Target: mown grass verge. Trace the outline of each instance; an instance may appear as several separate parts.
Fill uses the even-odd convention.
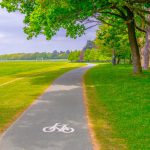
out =
[[[81,63],[56,62],[5,62],[1,62],[0,65],[0,86],[0,98],[0,132],[3,132],[20,114],[29,106],[30,106],[33,101],[37,99],[37,97],[41,95],[44,91],[57,77],[70,70],[85,65]],[[11,82],[7,84],[3,84],[9,82],[15,80],[14,82]]]
[[[85,76],[85,82],[88,105],[89,116],[91,121],[93,130],[96,138],[99,145],[99,150],[150,150],[150,133],[149,135],[150,127],[150,110],[150,72],[146,71],[141,75],[136,76],[132,74],[132,67],[127,65],[113,66],[109,64],[102,64],[88,71]]]

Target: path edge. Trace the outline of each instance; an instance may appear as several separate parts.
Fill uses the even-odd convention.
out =
[[[86,73],[91,69],[91,68],[86,71],[84,73],[81,80],[82,89],[83,97],[83,101],[85,109],[85,115],[88,127],[88,131],[90,135],[91,143],[92,141],[93,150],[100,150],[101,149],[100,146],[97,141],[93,128],[92,122],[89,116],[89,109],[87,108],[89,108],[88,104],[87,100],[88,101],[87,93],[86,92],[85,77]]]

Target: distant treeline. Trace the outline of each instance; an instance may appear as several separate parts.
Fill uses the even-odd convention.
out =
[[[40,52],[30,53],[22,53],[8,54],[0,55],[0,60],[39,60],[43,59],[41,60],[54,59],[68,59],[68,57],[70,53],[70,51],[68,50],[64,52],[62,51],[58,52],[57,50],[53,51],[52,53],[48,52],[44,52],[38,53]]]

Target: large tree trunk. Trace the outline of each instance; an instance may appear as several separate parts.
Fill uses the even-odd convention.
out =
[[[127,10],[128,16],[128,23],[127,21],[128,33],[129,39],[131,50],[133,65],[133,71],[135,74],[139,74],[142,73],[142,70],[140,57],[139,48],[137,42],[135,30],[135,24],[133,12],[129,9]]]
[[[150,53],[149,55],[150,51],[150,26],[148,25],[146,32],[146,41],[145,48],[143,50],[143,69],[146,70],[148,69],[149,65],[149,57]],[[150,22],[150,15],[148,15],[148,19]]]

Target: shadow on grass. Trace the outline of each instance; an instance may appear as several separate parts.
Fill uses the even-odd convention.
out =
[[[29,81],[31,84],[32,85],[48,85],[46,84],[50,83],[55,79],[65,73],[69,71],[70,70],[77,68],[75,67],[70,67],[69,69],[67,68],[63,68],[52,71],[47,71],[36,73],[25,75],[21,74],[23,75],[18,75],[17,78],[23,77],[24,79],[24,77],[29,79]]]

